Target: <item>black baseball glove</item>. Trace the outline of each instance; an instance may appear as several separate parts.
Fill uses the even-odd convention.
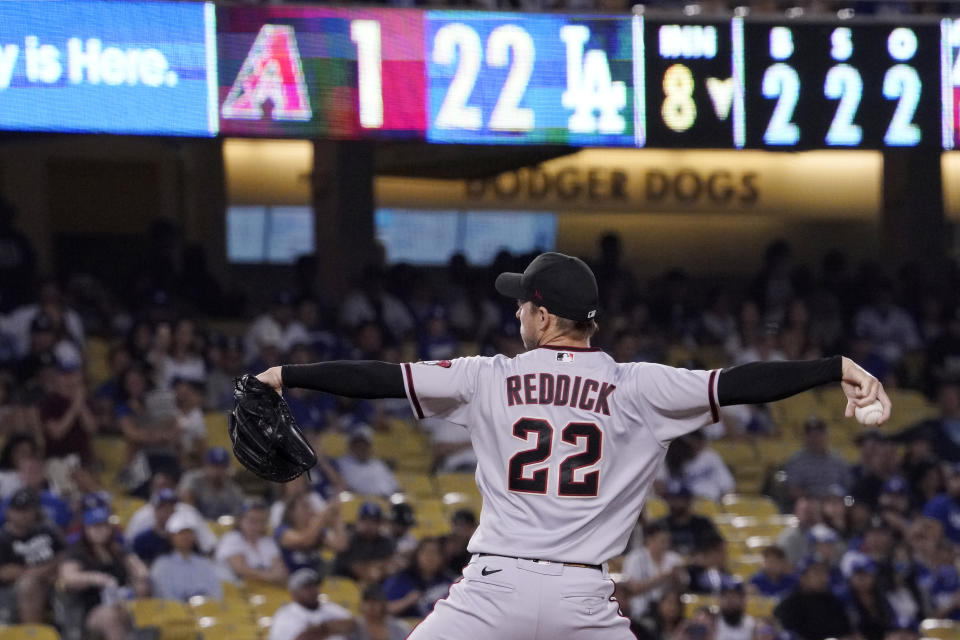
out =
[[[235,380],[235,406],[228,419],[228,429],[235,457],[248,469],[263,479],[275,482],[289,482],[317,464],[317,456],[290,412],[286,403],[275,390],[252,375],[247,374]]]

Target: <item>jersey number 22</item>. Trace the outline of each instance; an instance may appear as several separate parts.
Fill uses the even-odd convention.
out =
[[[576,446],[582,438],[586,440],[586,449],[567,457],[560,463],[558,495],[562,497],[593,497],[598,495],[599,469],[586,473],[580,481],[575,480],[575,470],[593,465],[600,459],[602,451],[602,433],[596,424],[585,422],[569,422],[561,432],[561,440]],[[526,441],[531,433],[535,435],[535,447],[517,453],[510,459],[508,469],[508,488],[512,491],[537,494],[547,494],[549,467],[534,471],[530,477],[525,477],[524,466],[542,463],[551,457],[554,429],[547,420],[535,418],[522,418],[513,425],[513,436]]]

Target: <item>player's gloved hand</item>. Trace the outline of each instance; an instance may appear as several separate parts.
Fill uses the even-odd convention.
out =
[[[891,412],[891,402],[879,380],[847,357],[842,358],[842,375],[841,386],[847,398],[845,417],[854,417],[855,407],[866,407],[875,401],[879,400],[883,408],[883,414],[877,424],[882,424],[889,419]]]

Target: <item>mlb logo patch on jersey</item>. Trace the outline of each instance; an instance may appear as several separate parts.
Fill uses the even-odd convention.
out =
[[[563,363],[572,363],[574,360],[574,354],[570,352],[558,352],[556,355],[556,361]]]
[[[435,360],[433,361],[420,361],[419,364],[439,366],[443,368],[449,368],[452,366],[452,362],[449,360]]]

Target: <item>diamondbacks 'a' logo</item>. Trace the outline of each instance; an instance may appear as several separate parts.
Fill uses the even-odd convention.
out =
[[[574,357],[573,353],[569,352],[558,352],[556,355],[556,361],[562,363],[571,363],[574,361]]]
[[[449,368],[452,366],[452,362],[449,360],[435,360],[433,361],[420,361],[419,364],[439,366],[443,368]]]

